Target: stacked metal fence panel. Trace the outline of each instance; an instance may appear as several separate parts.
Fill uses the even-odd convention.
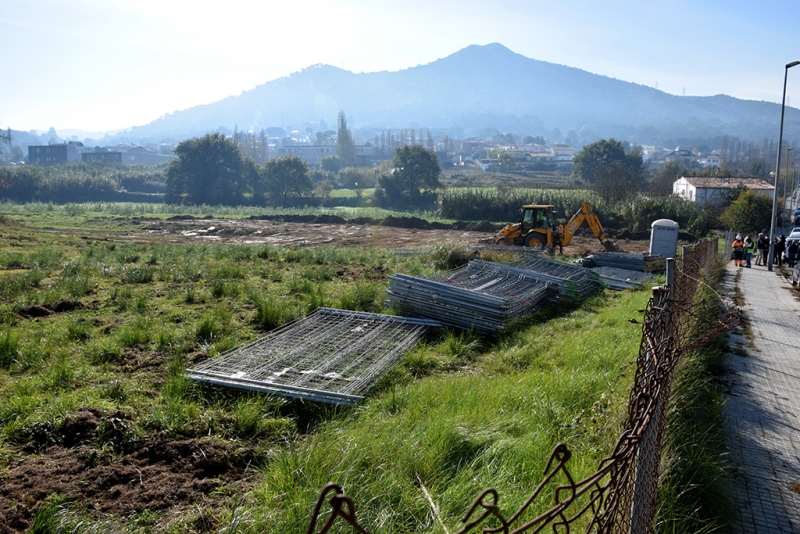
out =
[[[542,257],[522,256],[511,263],[517,267],[535,273],[537,277],[550,279],[559,285],[559,294],[562,301],[568,304],[578,304],[593,294],[600,290],[602,284],[598,275],[592,271],[577,265],[562,262]]]
[[[649,272],[657,270],[663,270],[663,258],[660,256],[649,256],[638,254],[611,252],[597,252],[592,254],[591,258],[596,266],[601,267],[612,267],[625,269],[633,271]]]
[[[603,284],[610,289],[615,290],[638,289],[642,288],[646,283],[651,282],[657,278],[654,274],[611,267],[596,267],[591,269],[586,269],[596,273]]]
[[[446,274],[428,277],[416,277],[400,274],[390,276],[390,287],[387,291],[389,304],[398,312],[416,316],[433,318],[447,325],[468,330],[474,330],[493,335],[508,322],[540,307],[543,302],[557,299],[557,287],[552,281],[537,277],[532,273],[504,265],[474,260],[468,265]]]
[[[335,404],[352,405],[363,399],[363,395],[431,328],[441,326],[438,321],[320,308],[306,317],[283,327],[251,343],[204,362],[186,371],[189,378],[196,381]]]

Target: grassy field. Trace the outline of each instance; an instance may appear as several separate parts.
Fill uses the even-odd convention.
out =
[[[15,221],[30,227],[68,229],[85,227],[89,223],[94,230],[101,221],[110,221],[112,226],[117,227],[134,218],[152,218],[161,219],[184,216],[238,219],[263,216],[298,215],[337,215],[347,219],[362,217],[366,218],[381,219],[391,216],[398,217],[419,216],[429,221],[454,222],[440,217],[435,212],[402,212],[372,207],[290,208],[280,208],[245,206],[201,206],[136,203],[91,202],[79,204],[24,203],[0,202],[0,213],[6,220]]]
[[[101,205],[58,207],[42,205],[40,209],[10,208],[0,222],[0,420],[0,514],[11,528],[41,532],[293,532],[305,530],[316,495],[327,481],[338,481],[357,502],[360,520],[374,532],[443,532],[422,489],[428,490],[451,531],[478,491],[490,485],[499,489],[503,510],[509,513],[533,492],[553,446],[563,441],[576,453],[570,468],[577,479],[589,474],[612,448],[624,417],[641,331],[630,319],[639,318],[650,292],[603,293],[570,313],[543,312],[521,321],[495,341],[449,330],[433,336],[417,347],[374,389],[360,408],[346,410],[198,385],[184,378],[184,368],[253,339],[320,306],[381,312],[390,273],[426,274],[444,266],[440,249],[404,256],[387,249],[297,248],[219,244],[127,244],[93,237],[91,229],[76,232],[40,231],[41,227],[79,230],[99,214],[119,227],[148,208]],[[25,488],[25,479],[39,481],[37,489]]]

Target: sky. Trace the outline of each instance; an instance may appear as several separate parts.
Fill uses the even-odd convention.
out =
[[[795,0],[665,0],[657,3],[638,0],[480,0],[280,0],[134,0],[3,0],[0,13],[0,129],[105,132],[146,124],[168,113],[223,99],[316,64],[329,64],[354,72],[396,71],[436,61],[472,44],[499,43],[524,56],[648,86],[676,95],[701,96],[724,94],[744,99],[781,102],[786,63],[800,59],[800,7]],[[788,71],[787,105],[800,106],[800,66]]]

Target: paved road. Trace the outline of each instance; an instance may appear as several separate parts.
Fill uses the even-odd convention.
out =
[[[763,267],[735,269],[731,261],[728,268],[727,284],[730,290],[737,286],[744,300],[742,308],[749,320],[752,337],[737,335],[735,341],[748,351],[748,356],[730,354],[727,359],[731,389],[726,408],[729,435],[728,439],[732,460],[742,468],[737,478],[737,495],[741,519],[741,532],[751,534],[800,533],[800,489],[793,491],[791,485],[800,485],[800,305],[795,296],[799,294],[782,276]]]

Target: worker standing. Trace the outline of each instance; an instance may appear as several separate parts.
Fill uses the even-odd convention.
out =
[[[756,245],[755,241],[750,238],[750,236],[746,236],[744,240],[745,268],[751,268],[751,259],[756,250]]]
[[[744,244],[741,235],[737,234],[737,235],[732,245],[734,258],[734,265],[738,267],[742,267]]]
[[[761,265],[766,265],[768,256],[769,240],[767,236],[763,233],[759,233],[756,243],[757,245],[757,255],[755,264],[758,266]]]

